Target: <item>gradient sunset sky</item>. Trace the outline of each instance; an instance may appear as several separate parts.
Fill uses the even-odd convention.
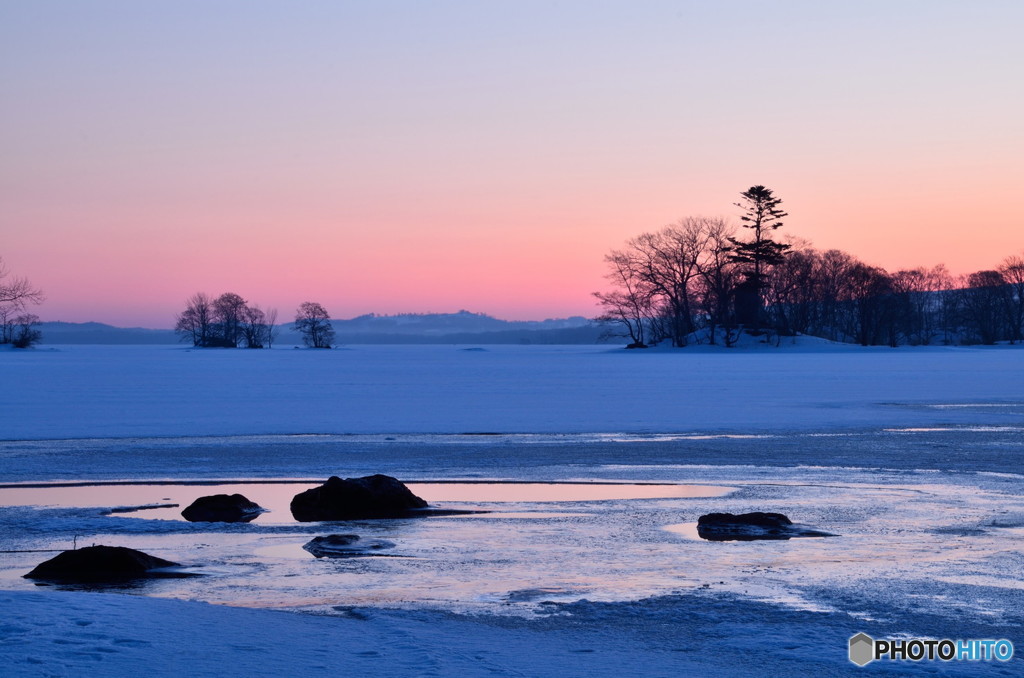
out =
[[[102,1],[4,1],[0,11],[0,254],[13,273],[29,277],[48,297],[37,313],[44,319],[169,328],[188,295],[233,291],[290,319],[300,301],[318,300],[338,319],[366,313],[481,311],[512,320],[597,314],[590,292],[605,288],[603,255],[629,238],[689,215],[736,216],[738,193],[757,183],[773,188],[790,214],[783,232],[808,238],[820,249],[839,248],[888,269],[945,263],[955,274],[990,268],[1024,249],[1024,1],[989,1],[453,2]]]

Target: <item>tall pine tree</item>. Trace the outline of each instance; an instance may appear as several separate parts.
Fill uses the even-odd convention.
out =
[[[744,281],[736,288],[736,311],[739,322],[749,326],[758,327],[762,308],[766,274],[769,267],[782,261],[790,245],[777,242],[770,237],[772,232],[783,225],[782,219],[789,215],[780,208],[782,200],[774,196],[772,190],[757,184],[741,194],[742,201],[734,204],[744,210],[740,219],[744,228],[753,229],[753,238],[746,242],[731,237],[732,250],[731,259],[743,267]]]

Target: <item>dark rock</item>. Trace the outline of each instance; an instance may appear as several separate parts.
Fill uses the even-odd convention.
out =
[[[698,526],[725,525],[746,525],[773,528],[777,528],[792,525],[792,521],[786,515],[778,513],[752,512],[743,514],[721,513],[712,513],[701,516],[698,520]]]
[[[624,348],[629,349],[645,349],[649,346],[641,342],[635,342],[629,344]]]
[[[115,581],[151,576],[151,570],[179,565],[178,564],[129,548],[98,545],[63,552],[55,557],[40,564],[23,577],[25,578],[63,582],[92,582]]]
[[[698,535],[703,539],[715,541],[738,540],[786,540],[796,537],[813,537],[836,536],[825,532],[795,524],[785,515],[776,513],[752,512],[743,514],[719,513],[706,514],[698,519],[697,527]]]
[[[182,517],[191,522],[249,522],[255,519],[264,509],[240,494],[218,494],[198,498],[192,504],[182,511]]]
[[[427,502],[413,494],[405,485],[393,477],[378,474],[359,478],[342,479],[336,476],[331,476],[325,484],[298,494],[291,501],[290,508],[294,518],[301,522],[351,520],[355,519],[405,517],[413,510],[427,507]]]
[[[372,555],[374,551],[395,547],[393,542],[375,539],[362,541],[358,535],[350,534],[335,534],[316,537],[302,547],[317,558],[329,557],[333,558]]]

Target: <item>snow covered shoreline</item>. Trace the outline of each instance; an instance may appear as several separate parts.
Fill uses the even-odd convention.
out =
[[[353,608],[325,617],[108,594],[52,592],[20,593],[0,591],[0,605],[5,610],[0,665],[8,677],[149,675],[158,678],[194,676],[269,676],[335,673],[369,676],[688,676],[864,675],[846,659],[845,639],[862,630],[880,638],[903,630],[899,624],[857,621],[843,615],[789,610],[726,596],[702,595],[646,600],[630,604],[579,603],[551,609],[531,620],[456,615],[440,612]],[[978,675],[979,665],[898,662],[871,664],[872,675]],[[968,623],[947,625],[942,631],[966,636],[990,633],[991,628]],[[1006,665],[984,666],[987,675],[1018,675],[1020,662],[1015,660]]]

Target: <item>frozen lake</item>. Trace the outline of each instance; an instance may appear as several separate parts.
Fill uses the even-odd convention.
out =
[[[566,658],[600,676],[642,660],[663,668],[695,664],[718,676],[702,658],[676,655],[676,636],[734,653],[726,673],[843,672],[849,634],[1011,638],[1021,648],[1024,604],[1024,353],[1020,350],[851,350],[815,346],[778,352],[629,353],[601,347],[488,347],[487,352],[433,347],[354,347],[343,351],[198,351],[161,347],[89,347],[0,355],[0,369],[19,385],[2,391],[0,464],[0,585],[27,620],[51,600],[70,605],[55,587],[37,587],[19,576],[50,554],[26,552],[94,542],[131,546],[182,564],[205,577],[155,580],[124,592],[153,599],[199,600],[238,606],[295,610],[349,620],[378,619],[382,639],[421,621],[444,635],[441,644],[482,643],[474,652],[519,647],[555,662],[562,641],[603,648],[593,658]],[[383,473],[435,487],[432,504],[490,512],[419,519],[300,524],[278,518],[295,484],[247,484],[246,495],[276,510],[246,525],[191,524],[175,519],[173,508],[104,515],[106,508],[188,501],[232,486],[180,484],[322,479]],[[705,512],[777,511],[838,537],[759,542],[708,542],[695,538],[693,524]],[[350,532],[395,544],[384,557],[316,559],[300,548],[313,536]],[[905,664],[898,671],[959,673],[970,667]],[[543,629],[552,646],[519,637]],[[455,660],[419,645],[432,662]],[[26,488],[58,480],[85,486]],[[994,672],[1019,673],[1020,658]],[[127,619],[149,607],[117,608]],[[820,659],[811,639],[830,648]],[[709,490],[686,496],[684,485]],[[26,598],[35,590],[55,597]]]
[[[409,605],[509,613],[547,601],[624,601],[710,589],[807,610],[842,611],[855,598],[865,619],[891,617],[902,604],[952,619],[967,614],[986,622],[1019,623],[1024,575],[1024,476],[1017,473],[1024,443],[1011,431],[971,430],[888,432],[632,442],[485,441],[471,445],[396,439],[385,444],[340,440],[294,443],[219,440],[175,449],[166,440],[119,442],[101,455],[100,441],[83,451],[62,450],[62,470],[97,480],[136,475],[132,467],[150,478],[195,477],[200,457],[223,479],[240,467],[217,461],[245,455],[277,476],[281,469],[262,460],[280,456],[304,478],[334,457],[336,471],[356,475],[373,469],[415,481],[430,473],[431,483],[410,485],[438,507],[490,511],[466,516],[298,525],[287,514],[287,501],[311,482],[214,485],[146,484],[0,488],[0,516],[8,549],[65,549],[71,542],[128,545],[183,564],[209,577],[152,581],[136,592],[154,596],[199,599],[238,605],[327,611],[343,605]],[[703,512],[776,511],[840,536],[775,542],[706,542],[695,538],[692,526]],[[273,510],[249,524],[190,524],[179,519],[178,511],[199,495],[237,491]],[[318,561],[300,548],[313,536],[346,532],[397,544],[385,557]],[[777,459],[760,460],[766,449],[817,456],[823,447],[842,449],[845,462],[859,455],[867,464],[777,466]],[[43,557],[35,552],[0,555],[3,587],[28,590],[35,585],[19,577]],[[182,506],[104,515],[104,508],[170,503]],[[995,471],[976,469],[977,459],[999,459],[1005,462]],[[131,461],[117,469],[105,464],[114,455]],[[480,483],[487,473],[510,484]],[[34,444],[17,456],[34,455]]]
[[[199,350],[170,346],[63,346],[58,349],[0,353],[0,373],[5,384],[18,387],[0,389],[0,439],[28,439],[279,434],[640,433],[757,433],[781,430],[827,431],[894,426],[1020,425],[1024,408],[1024,347],[885,349],[836,346],[805,339],[804,345],[739,351],[698,347],[677,351],[630,351],[604,346],[355,346],[326,352],[285,348],[270,350]]]

